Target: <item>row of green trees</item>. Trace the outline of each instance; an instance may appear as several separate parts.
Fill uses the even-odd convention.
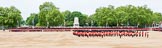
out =
[[[162,21],[162,14],[157,12],[154,12],[145,5],[143,6],[137,6],[129,5],[117,7],[115,7],[111,5],[107,6],[108,7],[103,7],[97,8],[95,13],[89,16],[78,11],[74,11],[72,12],[67,10],[63,12],[60,12],[58,7],[57,7],[51,2],[46,2],[39,6],[39,13],[31,13],[30,15],[25,22],[23,20],[21,14],[20,16],[21,12],[18,9],[13,6],[9,7],[0,7],[0,26],[13,27],[17,27],[24,23],[27,25],[32,26],[72,26],[73,24],[74,17],[78,17],[79,19],[80,26],[140,26],[138,27],[151,26],[152,24],[153,23],[160,23],[158,22]]]
[[[95,13],[89,16],[81,13],[82,12],[77,11],[71,12],[67,10],[63,12],[60,13],[59,9],[52,4],[54,3],[50,2],[46,2],[42,5],[40,5],[40,11],[37,16],[36,14],[38,20],[34,23],[38,25],[36,26],[47,26],[47,25],[49,21],[49,26],[61,26],[59,25],[66,26],[72,26],[73,24],[74,17],[79,17],[80,26],[88,26],[86,25],[91,26],[140,26],[138,27],[151,26],[152,24],[153,23],[159,23],[162,19],[162,14],[160,13],[154,12],[145,5],[143,6],[137,6],[129,5],[117,7],[115,7],[111,5],[107,6],[108,7],[103,7],[97,8]],[[29,24],[33,22],[31,21],[35,19],[33,18],[29,23],[27,18],[27,22],[30,26],[31,25],[33,24]],[[31,16],[29,18],[33,17],[32,13]]]
[[[34,26],[72,26],[73,24],[74,17],[78,17],[80,20],[79,19],[80,26],[82,26],[86,25],[86,21],[88,17],[89,16],[81,13],[82,12],[76,11],[71,12],[67,10],[68,11],[61,12],[59,11],[59,7],[58,9],[52,2],[46,2],[41,5],[39,7],[40,12],[38,13],[31,13],[31,15],[27,18],[26,23],[27,25]]]
[[[0,7],[0,26],[4,28],[4,27],[8,27],[6,28],[11,27],[17,27],[21,25],[19,24],[21,24],[23,20],[22,19],[21,13],[16,7],[12,6],[10,7]]]
[[[125,6],[121,6],[116,8],[114,6],[110,5],[107,7],[101,7],[96,9],[96,13],[94,14],[89,17],[94,23],[92,23],[96,26],[124,26],[122,25],[126,26],[130,25],[128,26],[138,26],[136,27],[140,26],[138,27],[151,26],[152,24],[153,23],[160,23],[158,22],[162,21],[162,15],[161,13],[153,12],[151,9],[147,8],[147,6],[146,5],[142,6],[136,6],[138,7],[130,5]]]

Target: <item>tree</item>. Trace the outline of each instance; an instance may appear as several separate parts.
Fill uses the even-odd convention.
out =
[[[27,18],[26,23],[28,25],[32,26],[36,26],[36,25],[38,22],[38,14],[35,13],[31,13],[29,17]]]
[[[63,12],[62,13],[64,17],[64,26],[68,26],[72,24],[72,21],[71,23],[69,19],[71,18],[71,12],[68,10],[67,10]]]
[[[147,8],[147,6],[146,5],[142,6],[137,6],[137,7],[132,5],[122,6],[114,8],[112,5],[107,6],[109,7],[101,7],[96,9],[96,13],[92,14],[94,15],[90,17],[95,21],[94,25],[96,22],[97,26],[104,26],[106,23],[106,27],[107,25],[112,26],[118,26],[125,25],[129,26],[128,25],[132,26],[143,27],[149,26],[154,22],[152,21],[156,21],[156,23],[161,21],[161,17],[162,17],[161,13],[153,13],[153,11],[151,9]]]
[[[49,23],[49,26],[56,26],[63,25],[64,21],[64,17],[63,16],[58,10],[54,9],[52,11],[47,14],[46,18]]]
[[[104,25],[109,26],[106,24],[110,23],[108,24],[110,25],[114,24],[114,22],[116,18],[115,19],[116,16],[114,12],[115,12],[114,6],[110,5],[107,7],[101,7],[96,9],[96,13],[92,16],[95,16],[93,18],[94,22],[98,25],[96,26],[106,26]]]
[[[55,8],[55,4],[54,6],[52,2],[44,2],[46,3],[42,3],[44,4],[39,6],[40,11],[38,15],[38,20],[39,18],[38,23],[37,25],[40,26],[59,26],[63,24],[64,17],[63,16],[60,12],[56,6]]]
[[[7,8],[6,12],[9,12],[7,13],[8,17],[7,19],[6,17],[5,23],[9,25],[6,26],[13,27],[19,26],[20,28],[20,23],[22,19],[22,16],[20,15],[21,13],[16,7],[12,6],[9,8]]]
[[[9,28],[12,27],[20,27],[21,24],[20,23],[22,19],[22,16],[20,15],[21,13],[16,7],[12,6],[8,8],[7,6],[6,8],[0,7],[0,15],[1,21],[0,19],[1,26],[4,26]]]

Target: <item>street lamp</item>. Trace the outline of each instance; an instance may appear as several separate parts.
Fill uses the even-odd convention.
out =
[[[106,22],[106,28],[107,26],[107,20]]]
[[[49,28],[49,22],[47,20],[47,28]]]
[[[17,25],[18,23],[17,27],[19,28],[19,21],[17,19]]]
[[[88,26],[88,23],[85,24]]]
[[[35,25],[34,20],[34,18],[32,21],[33,27],[34,29],[34,23]]]
[[[65,19],[64,21],[64,28],[65,26]]]
[[[35,26],[35,16],[36,18],[35,14],[34,17],[32,21],[33,29]]]
[[[91,20],[91,28],[93,25],[93,20]]]

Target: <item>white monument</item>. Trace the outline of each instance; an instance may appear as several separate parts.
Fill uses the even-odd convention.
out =
[[[160,24],[159,27],[162,28],[162,24]]]
[[[78,17],[75,17],[74,20],[73,27],[79,27],[79,21]]]

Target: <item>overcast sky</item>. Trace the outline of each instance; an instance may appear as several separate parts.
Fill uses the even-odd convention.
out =
[[[128,4],[138,6],[148,5],[146,6],[151,9],[155,12],[159,12],[162,13],[162,1],[158,0],[0,0],[0,6],[3,7],[15,6],[17,8],[23,13],[21,14],[26,21],[26,19],[29,15],[30,17],[30,13],[38,13],[39,11],[39,5],[43,4],[45,2],[53,2],[55,6],[59,8],[61,12],[62,11],[68,10],[73,11],[79,11],[83,13],[84,14],[90,15],[94,13],[95,13],[96,8],[102,7],[105,6],[112,5],[116,7],[126,5],[130,5]]]

